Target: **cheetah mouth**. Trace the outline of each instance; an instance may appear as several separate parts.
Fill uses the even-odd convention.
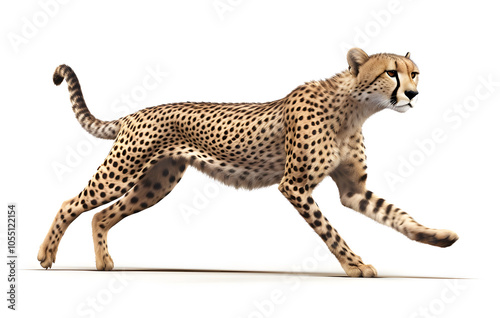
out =
[[[408,107],[413,108],[413,105],[410,103],[406,103],[408,104],[399,105],[395,105],[395,107],[403,107],[410,106]]]
[[[413,108],[413,105],[411,103],[407,103],[407,104],[400,105],[396,106],[397,105],[393,106],[393,109],[397,111],[402,113],[405,112],[411,108]]]

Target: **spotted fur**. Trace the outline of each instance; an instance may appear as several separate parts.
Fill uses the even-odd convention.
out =
[[[279,184],[279,189],[326,244],[349,276],[376,277],[375,267],[362,263],[361,258],[353,252],[321,212],[312,195],[314,188],[326,177],[331,177],[338,185],[342,204],[402,233],[411,239],[446,248],[459,238],[453,231],[431,229],[419,224],[405,212],[375,195],[365,187],[367,178],[365,149],[361,127],[368,117],[385,108],[403,112],[410,109],[417,93],[418,69],[408,55],[380,54],[369,56],[360,49],[351,49],[347,57],[349,69],[328,79],[306,83],[298,87],[284,98],[269,103],[174,103],[144,109],[115,121],[103,122],[91,115],[85,103],[77,77],[69,66],[61,65],[55,70],[54,79],[56,86],[66,79],[74,112],[82,127],[95,136],[115,140],[112,150],[82,192],[62,204],[39,251],[38,258],[43,268],[50,268],[55,261],[58,245],[68,226],[82,213],[112,201],[116,201],[93,217],[92,225],[97,270],[110,270],[115,266],[108,252],[107,235],[110,228],[124,218],[152,206],[169,194],[181,178],[187,167],[191,166],[228,185],[250,189]]]

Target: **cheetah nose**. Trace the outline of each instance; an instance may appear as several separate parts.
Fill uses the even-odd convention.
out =
[[[404,92],[407,97],[411,100],[418,94],[418,91],[408,90]]]

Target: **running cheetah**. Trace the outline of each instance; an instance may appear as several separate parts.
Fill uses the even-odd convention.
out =
[[[347,275],[353,277],[375,277],[377,273],[374,267],[363,263],[360,257],[353,252],[321,212],[312,195],[313,190],[328,175],[338,186],[342,204],[398,231],[413,240],[441,247],[451,246],[459,238],[453,231],[428,228],[418,223],[408,214],[365,188],[367,178],[365,150],[361,128],[365,120],[374,113],[386,108],[401,112],[409,111],[417,93],[419,72],[409,55],[377,54],[369,56],[360,48],[353,48],[347,53],[348,69],[328,79],[302,84],[282,99],[264,103],[217,103],[191,102],[167,104],[144,109],[115,121],[102,121],[91,115],[85,103],[77,77],[70,67],[63,65],[56,68],[53,79],[56,86],[66,79],[74,114],[83,128],[96,137],[115,140],[111,151],[81,193],[62,204],[38,253],[38,258],[43,268],[50,268],[55,261],[59,243],[68,226],[82,213],[112,201],[116,202],[94,215],[92,225],[97,270],[111,270],[114,266],[107,244],[107,232],[123,218],[151,207],[171,192],[184,173],[187,166],[192,166],[227,185],[251,189],[279,184],[278,188],[337,258]]]

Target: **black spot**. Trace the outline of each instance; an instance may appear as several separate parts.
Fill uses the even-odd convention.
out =
[[[364,174],[361,178],[360,176],[359,182],[365,182],[367,179],[367,174]]]
[[[381,199],[377,200],[376,207],[379,208],[382,206],[385,201],[384,199],[380,198]]]
[[[360,201],[359,206],[361,212],[365,212],[366,210],[366,208],[369,203],[369,201],[363,199],[363,200]]]
[[[386,214],[389,214],[390,213],[393,206],[392,204],[391,204],[387,206],[386,210]]]
[[[367,191],[365,194],[365,196],[366,200],[370,200],[372,196],[373,193],[371,191]]]

